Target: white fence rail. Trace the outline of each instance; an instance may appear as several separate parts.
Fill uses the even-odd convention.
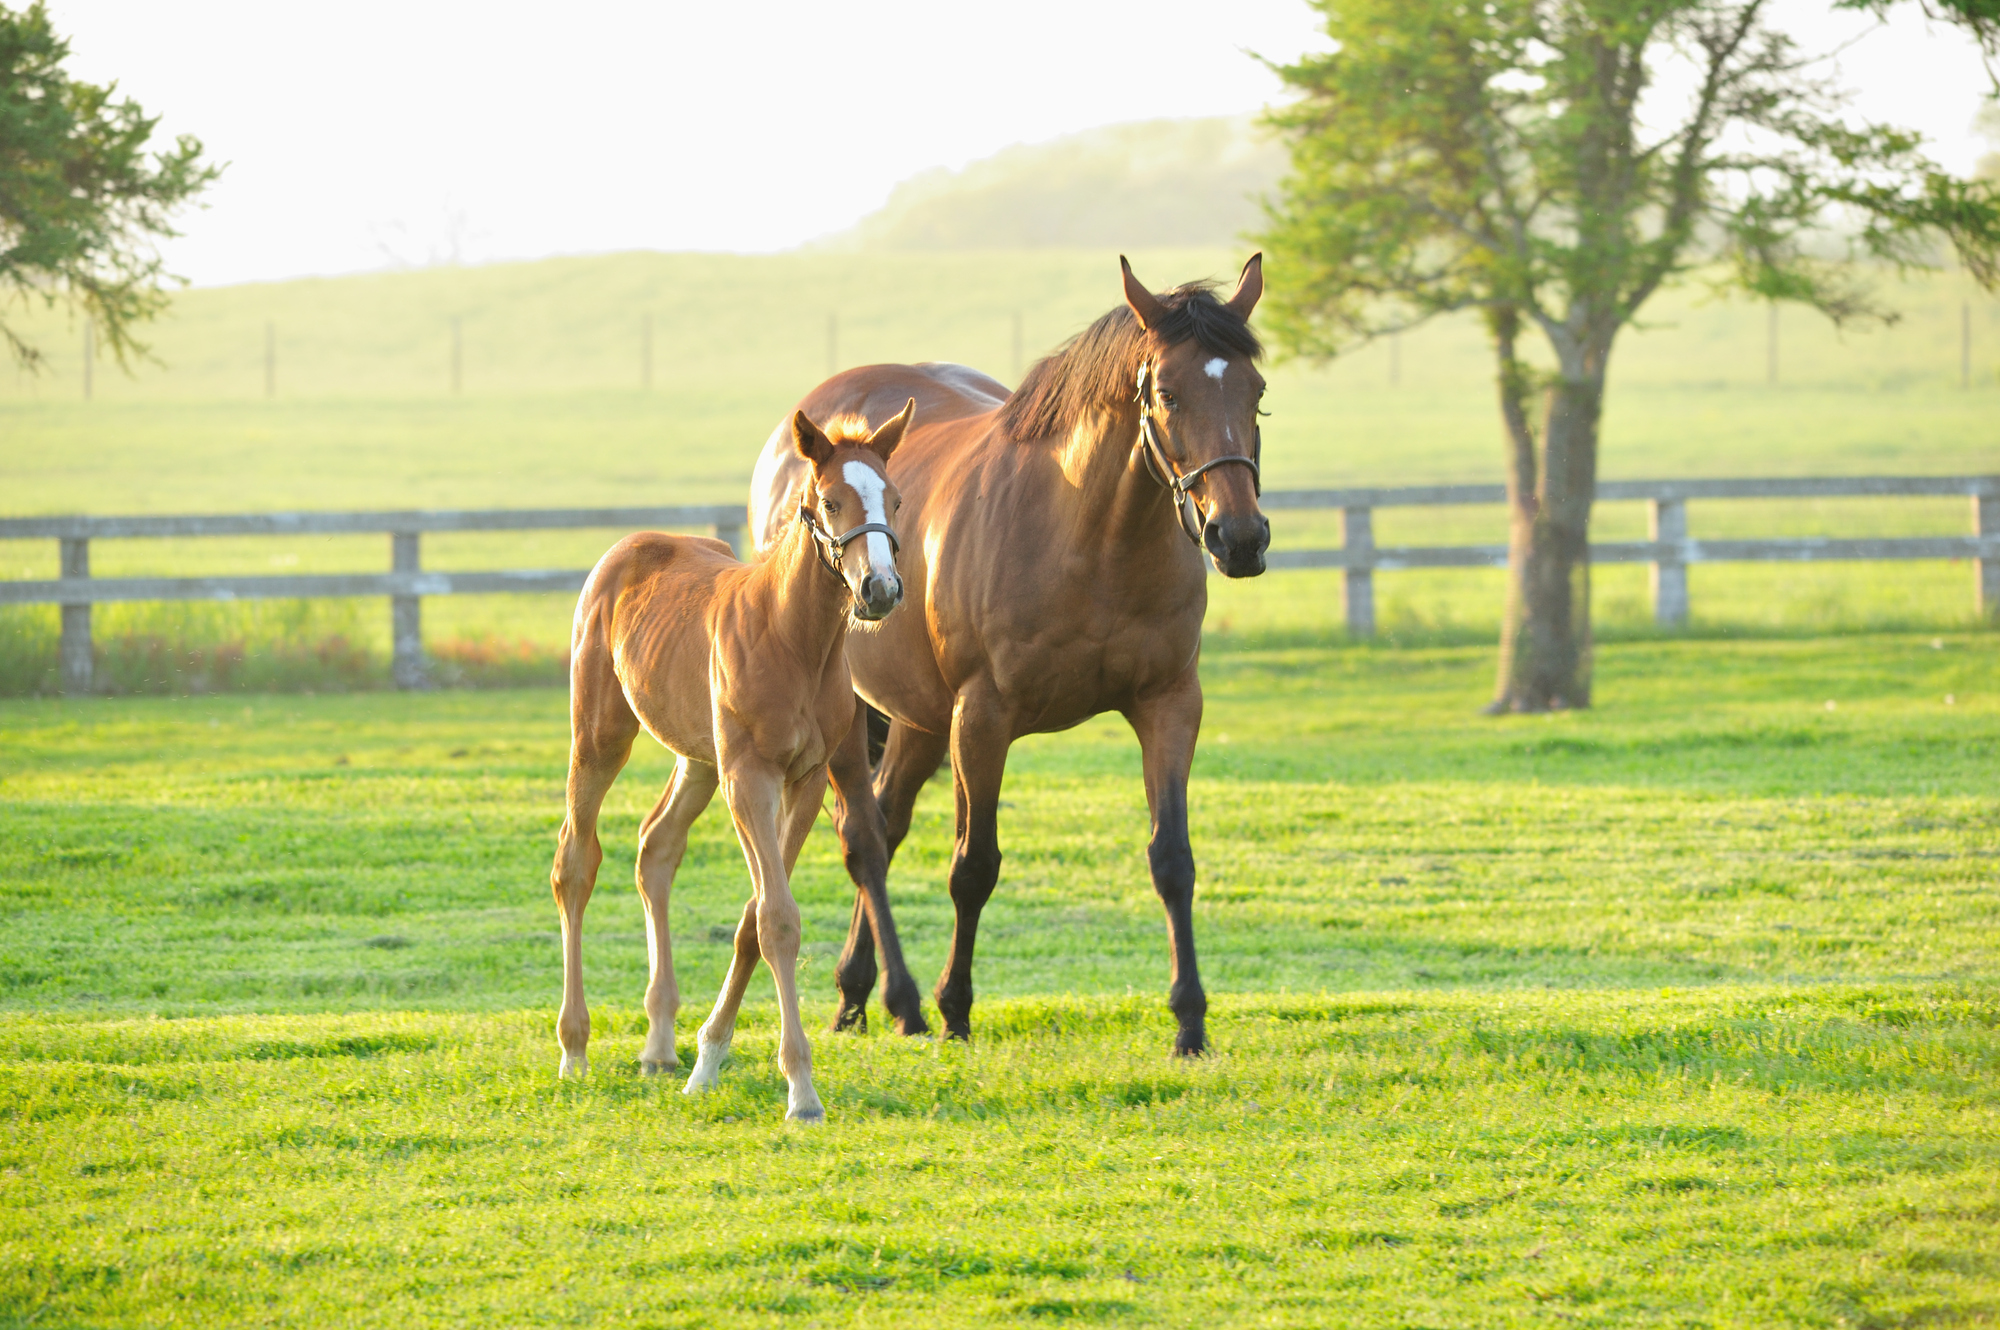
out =
[[[104,602],[386,596],[392,603],[393,678],[399,687],[424,686],[420,603],[425,596],[522,592],[576,592],[588,573],[582,569],[445,572],[422,569],[420,540],[424,533],[504,530],[705,528],[743,553],[746,510],[732,505],[467,511],[331,512],[182,516],[59,516],[0,519],[0,540],[56,539],[61,558],[59,579],[0,581],[0,604],[51,603],[62,605],[62,676],[65,693],[88,693],[92,682],[91,605]],[[1651,540],[1592,544],[1593,563],[1650,563],[1656,620],[1667,627],[1684,625],[1689,613],[1687,566],[1705,562],[1780,561],[1974,560],[1976,609],[1984,617],[2000,619],[2000,476],[1607,481],[1596,488],[1599,501],[1645,501],[1651,506]],[[1268,512],[1339,509],[1343,516],[1343,545],[1334,549],[1274,549],[1271,569],[1344,568],[1346,625],[1357,638],[1374,634],[1374,573],[1415,568],[1506,566],[1506,546],[1377,547],[1372,520],[1377,508],[1500,504],[1507,496],[1497,484],[1266,492],[1261,503]],[[89,570],[92,539],[379,533],[391,536],[389,572],[268,576],[93,578]],[[1695,500],[1967,496],[1971,502],[1971,534],[1961,537],[1697,539],[1688,536],[1687,505]]]

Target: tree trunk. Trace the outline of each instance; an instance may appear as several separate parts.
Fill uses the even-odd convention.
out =
[[[1512,362],[1511,337],[1502,346],[1503,413],[1509,432],[1510,581],[1497,688],[1490,712],[1539,712],[1590,705],[1592,653],[1589,614],[1589,519],[1594,494],[1598,427],[1603,398],[1603,355],[1581,375],[1564,374],[1548,384],[1539,459],[1526,414],[1526,378]]]

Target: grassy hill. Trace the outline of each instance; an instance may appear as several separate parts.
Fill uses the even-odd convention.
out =
[[[919,174],[897,187],[883,208],[821,246],[833,250],[914,251],[1064,247],[1105,248],[1187,245],[1229,246],[1260,223],[1259,198],[1272,190],[1289,165],[1283,146],[1256,127],[1252,116],[1136,122],[1107,126],[1041,143],[1018,145],[956,171],[941,168]]]
[[[556,505],[739,500],[757,449],[783,411],[834,365],[925,359],[963,360],[1005,379],[1118,300],[1115,249],[753,255],[637,253],[186,291],[149,333],[160,364],[97,367],[85,402],[78,330],[46,316],[27,324],[50,352],[46,375],[0,374],[0,511],[22,513]],[[1602,452],[1604,476],[2000,471],[2000,308],[1952,274],[1897,287],[1904,322],[1887,331],[1838,335],[1802,311],[1780,315],[1780,382],[1766,383],[1766,311],[1684,290],[1663,295],[1617,349]],[[1326,365],[1275,366],[1265,436],[1270,486],[1498,480],[1500,453],[1486,347],[1470,320],[1447,320]],[[1971,607],[1964,568],[1881,567],[1698,568],[1694,613],[1709,628],[1961,622]],[[377,569],[387,563],[382,541],[101,542],[92,554],[98,573]],[[1697,505],[1695,534],[1956,534],[1967,529],[1962,500],[1887,504]],[[1397,632],[1481,637],[1498,621],[1498,574],[1441,572],[1383,578],[1382,622]],[[1323,635],[1339,618],[1335,579],[1294,574],[1217,589],[1217,631]],[[425,561],[435,567],[587,566],[613,533],[576,532],[427,540]],[[569,607],[548,597],[430,602],[428,632],[561,642]],[[1498,510],[1385,512],[1377,528],[1383,543],[1498,539]],[[1138,272],[1155,285],[1234,274],[1241,250],[1132,250]],[[100,622],[158,634],[208,614],[217,633],[253,610],[130,607],[100,610]],[[1606,627],[1645,621],[1643,569],[1602,570],[1596,589]],[[308,636],[331,624],[380,646],[382,607],[321,604],[297,622]],[[0,577],[52,577],[55,542],[0,542]],[[1300,514],[1279,520],[1280,544],[1336,543],[1333,518]],[[1603,539],[1637,538],[1645,520],[1639,505],[1601,506]],[[1958,320],[1967,300],[1974,318],[1974,385],[1958,388]],[[0,636],[52,643],[52,611],[0,621]],[[453,320],[461,338],[462,392],[451,392]],[[275,346],[275,396],[264,395],[267,328]],[[651,388],[644,386],[643,331],[651,319]]]

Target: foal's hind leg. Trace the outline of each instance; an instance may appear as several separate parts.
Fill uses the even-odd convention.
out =
[[[559,1076],[586,1075],[590,1019],[583,992],[581,948],[583,915],[603,856],[596,828],[602,800],[627,760],[639,726],[611,672],[608,658],[579,653],[572,674],[572,741],[566,791],[566,812],[550,877],[561,918],[564,971],[562,1000],[557,1026],[561,1054]]]
[[[728,1060],[737,1015],[743,997],[761,955],[757,934],[757,901],[754,894],[746,906],[734,936],[734,950],[731,966],[711,1014],[697,1034],[697,1063],[683,1088],[683,1094],[693,1095],[709,1090],[717,1084],[721,1067]]]
[[[919,791],[944,759],[946,740],[900,723],[892,725],[880,767],[871,784],[865,753],[868,710],[858,706],[854,726],[829,765],[836,797],[834,823],[841,838],[846,866],[858,889],[849,934],[834,973],[842,998],[833,1029],[866,1029],[867,1004],[877,975],[875,948],[879,940],[885,974],[881,1000],[903,1035],[927,1034],[919,992],[904,959],[886,891],[886,870],[908,829],[912,807]]]
[[[640,1058],[642,1074],[654,1075],[679,1065],[674,1043],[675,1021],[681,1000],[672,959],[668,895],[684,853],[691,826],[710,801],[719,781],[715,767],[681,756],[668,786],[641,828],[635,873],[648,923],[649,977],[644,1003],[649,1020],[648,1037]]]

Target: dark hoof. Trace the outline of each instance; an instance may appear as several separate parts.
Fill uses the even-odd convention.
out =
[[[1205,1031],[1182,1031],[1176,1038],[1173,1051],[1175,1057],[1198,1058],[1206,1055]]]
[[[832,1023],[831,1029],[836,1032],[851,1032],[859,1034],[866,1034],[868,1026],[866,1004],[854,1004],[844,1000]]]
[[[920,1012],[906,1017],[895,1017],[896,1031],[901,1035],[908,1037],[928,1036],[931,1032],[931,1027]]]

